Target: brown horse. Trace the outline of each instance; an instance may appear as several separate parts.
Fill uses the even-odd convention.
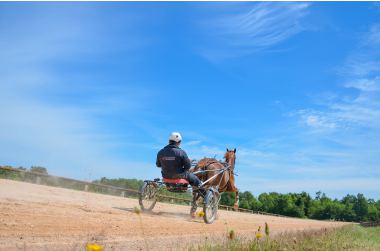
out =
[[[234,171],[236,156],[236,149],[232,150],[227,149],[227,150],[224,156],[226,162],[226,165],[213,158],[204,158],[200,160],[194,168],[193,172],[204,170],[211,170],[203,173],[196,174],[203,182],[209,179],[219,172],[217,171],[224,168],[227,166],[230,167],[224,172],[219,174],[216,178],[211,180],[205,184],[205,187],[215,187],[220,193],[225,192],[235,192],[235,197],[234,208],[237,209],[239,205],[239,192],[235,185],[234,175]],[[193,200],[192,204],[191,213],[193,215],[198,207],[196,202],[200,195],[195,192],[193,194]],[[216,171],[210,171],[214,169]]]

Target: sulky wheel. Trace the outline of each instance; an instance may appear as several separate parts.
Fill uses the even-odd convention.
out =
[[[140,187],[139,196],[139,202],[140,206],[143,211],[151,211],[154,207],[157,201],[157,186],[155,183],[149,182],[144,182],[144,184]]]
[[[218,203],[219,201],[218,196],[215,191],[209,190],[208,190],[204,199],[204,206],[203,208],[204,216],[203,216],[205,223],[209,224],[213,223],[216,218],[217,214],[218,207]]]

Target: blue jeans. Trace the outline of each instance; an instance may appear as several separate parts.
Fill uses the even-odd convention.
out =
[[[201,180],[194,174],[190,172],[186,172],[184,175],[184,179],[188,180],[191,186],[194,186],[199,187],[201,184]]]

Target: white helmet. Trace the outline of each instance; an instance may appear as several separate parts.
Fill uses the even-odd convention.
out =
[[[169,140],[172,141],[177,142],[177,143],[183,140],[182,139],[182,138],[180,133],[176,132],[172,132],[169,137]]]

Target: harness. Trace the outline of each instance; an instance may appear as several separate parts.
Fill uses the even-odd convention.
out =
[[[228,171],[228,172],[231,178],[232,175],[234,175],[233,171],[231,167],[228,163],[224,162],[220,162],[215,160],[209,162],[205,165],[201,167],[199,167],[201,170],[193,172],[195,174],[202,174],[200,178],[204,181],[207,177],[207,172],[217,172],[217,173],[205,181],[203,182],[206,183],[216,178],[221,174],[222,174],[222,178],[221,176],[218,186],[217,184],[217,189],[220,191],[222,191],[226,189],[230,182],[230,179],[228,179],[228,180],[223,188],[220,188],[220,185],[224,177],[226,171]],[[219,163],[223,165],[224,167],[225,168],[221,168],[212,170],[207,170],[207,169],[211,164],[215,164],[213,163]]]

